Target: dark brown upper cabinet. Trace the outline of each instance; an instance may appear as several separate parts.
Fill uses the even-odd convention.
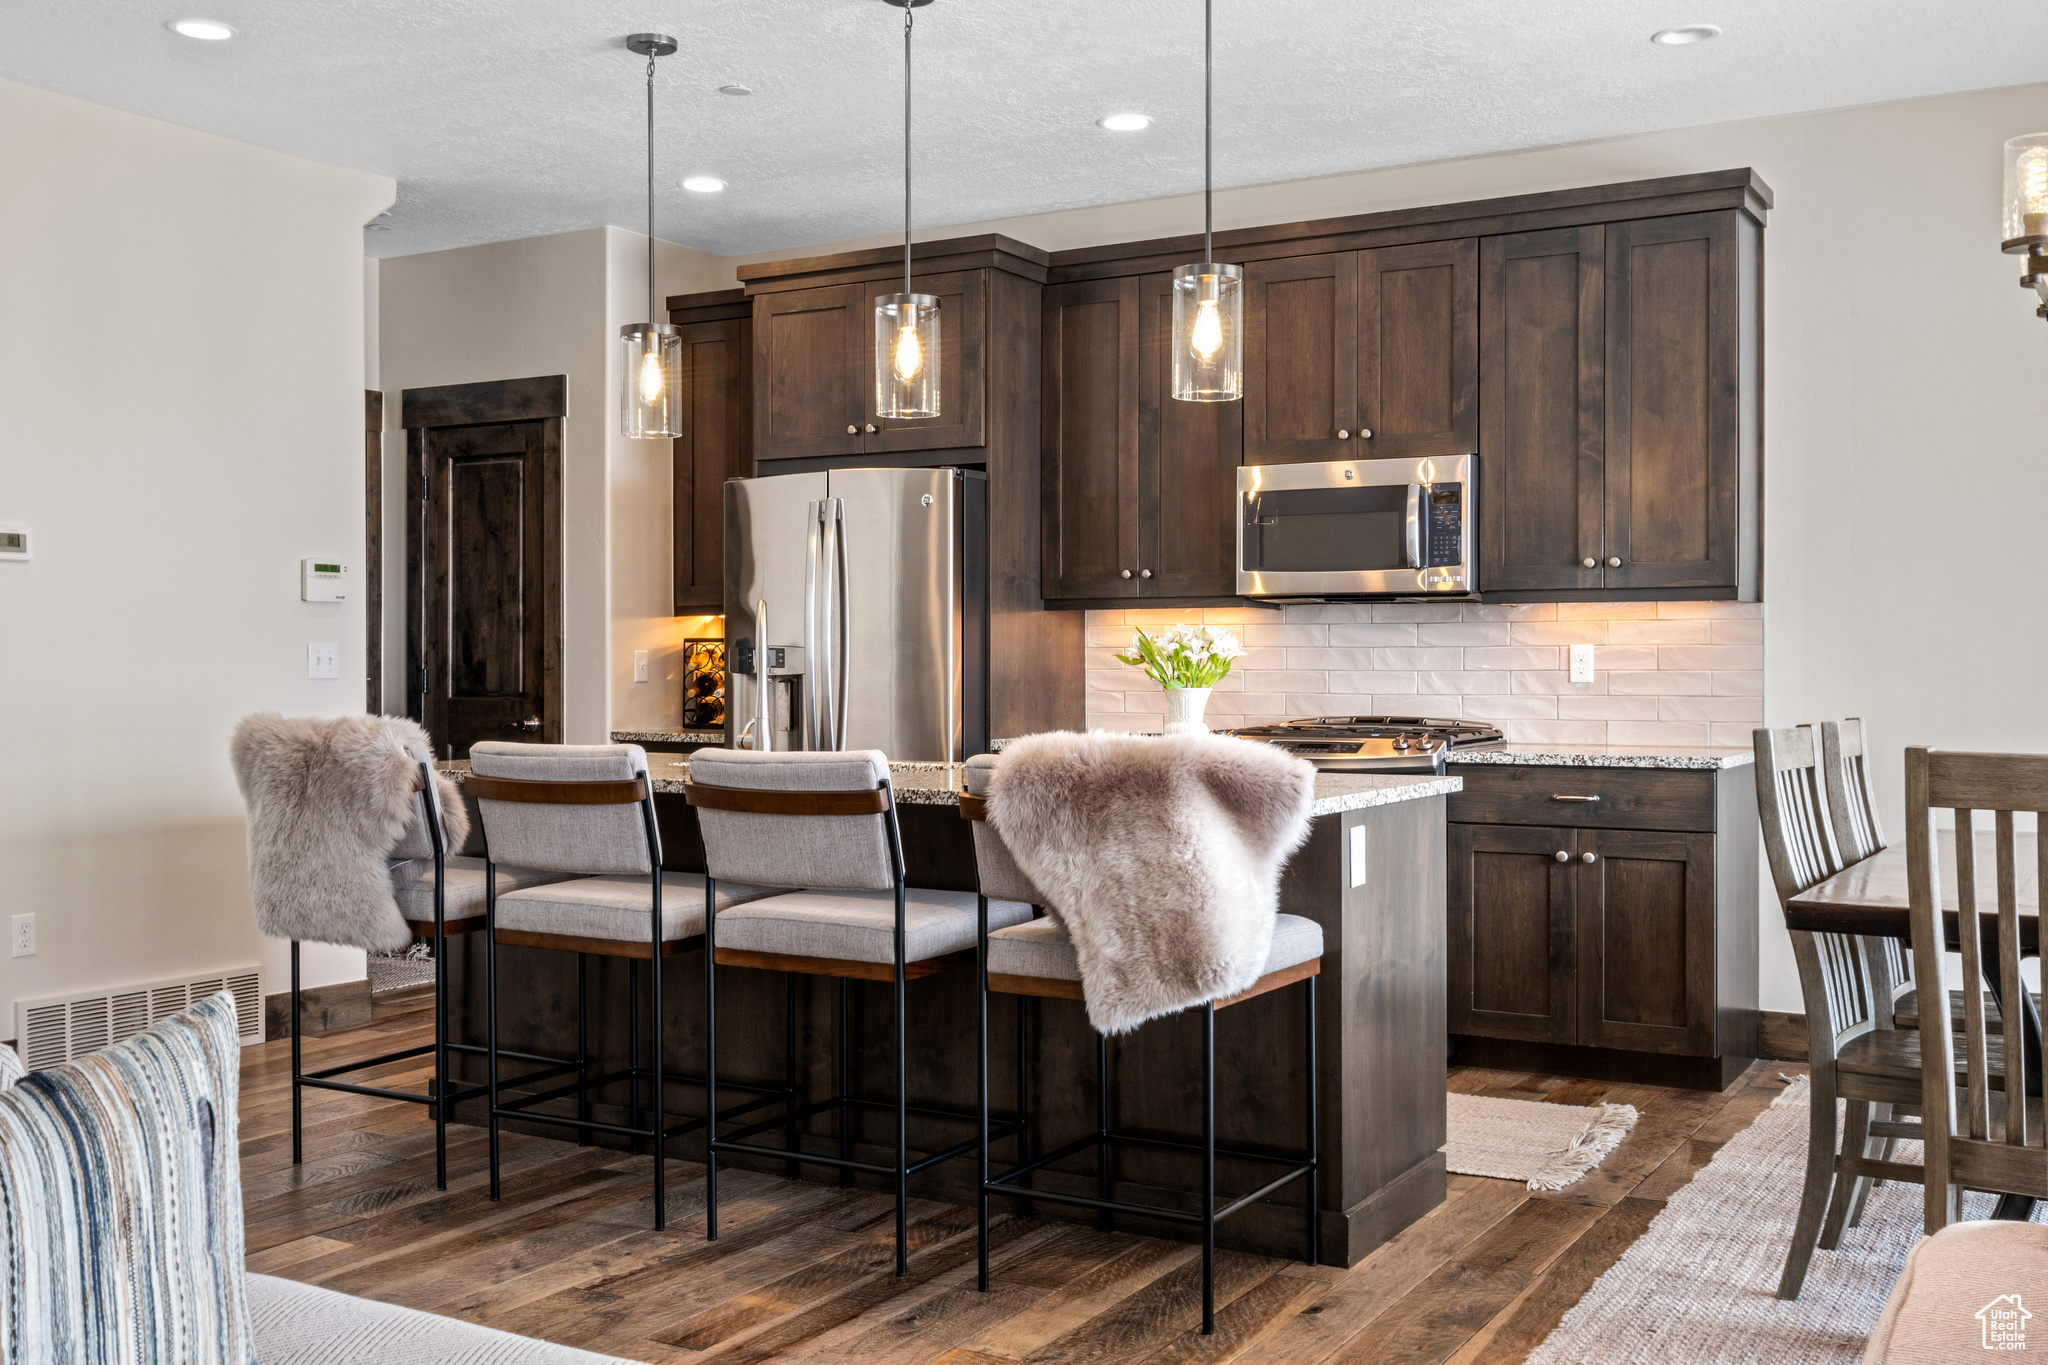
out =
[[[754,458],[767,460],[981,447],[985,444],[987,271],[974,270],[915,277],[913,287],[940,298],[941,416],[927,419],[888,419],[875,412],[873,299],[900,290],[900,280],[831,285],[757,294],[754,300],[755,365],[762,386],[755,417]]]
[[[1482,490],[1481,583],[1485,591],[1664,592],[1751,597],[1758,591],[1757,224],[1735,209],[1486,238],[1481,246]]]
[[[753,384],[752,309],[738,289],[674,302],[690,306],[671,307],[670,318],[682,331],[680,436],[673,441],[673,564],[677,614],[722,610],[724,558],[723,535],[723,482],[729,478],[752,476]]]
[[[1462,454],[1475,450],[1478,436],[1478,300],[1476,243],[1463,239],[1252,262],[1246,269],[1246,392],[1243,417],[1245,463],[1271,463]]]
[[[1171,275],[1157,274],[1074,284],[1046,290],[1043,324],[1043,568],[1045,597],[1052,600],[1192,599],[1228,596],[1235,585],[1230,524],[1241,445],[1240,404],[1181,402],[1170,397]]]

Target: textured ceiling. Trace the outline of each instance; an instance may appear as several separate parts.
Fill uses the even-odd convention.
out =
[[[365,234],[370,253],[388,256],[644,219],[642,60],[622,49],[623,34],[651,28],[675,33],[682,46],[658,71],[656,234],[721,255],[779,249],[893,231],[900,223],[901,11],[864,0],[0,0],[0,76],[316,159],[393,176],[401,187],[389,230]],[[2048,79],[2048,3],[2035,0],[1382,0],[1216,0],[1216,183],[1239,185]],[[1185,192],[1201,185],[1200,0],[942,0],[918,13],[918,221],[924,228]],[[165,20],[195,13],[238,25],[235,41],[203,44],[169,33]],[[1651,45],[1652,30],[1693,21],[1721,24],[1725,37],[1689,48]],[[1129,108],[1158,120],[1139,134],[1107,134],[1093,120]],[[702,172],[730,181],[723,195],[688,194],[676,182]],[[715,93],[734,80],[754,87],[747,99]]]

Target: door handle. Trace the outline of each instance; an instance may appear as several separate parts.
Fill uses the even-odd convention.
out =
[[[1551,799],[1558,802],[1573,803],[1596,803],[1602,800],[1601,795],[1577,795],[1553,794]]]
[[[756,651],[757,711],[756,749],[759,753],[772,751],[772,704],[769,654],[767,642],[769,638],[766,629],[766,600],[758,600],[757,604],[756,635],[760,643]]]
[[[530,717],[525,720],[517,723],[515,728],[525,732],[531,733],[539,731],[542,725],[541,719],[537,717]]]

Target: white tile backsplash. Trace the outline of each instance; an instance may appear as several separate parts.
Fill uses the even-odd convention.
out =
[[[1110,610],[1087,613],[1086,715],[1091,728],[1157,731],[1164,720],[1164,695],[1141,671],[1113,661],[1138,627],[1204,620],[1236,631],[1249,650],[1211,697],[1207,719],[1217,729],[1299,716],[1376,713],[1483,719],[1499,725],[1513,743],[1747,745],[1762,712],[1762,605],[1739,603],[1651,602],[1647,603],[1316,605],[1265,611],[1252,609]],[[1591,683],[1573,683],[1563,669],[1573,643],[1593,644],[1596,670]]]

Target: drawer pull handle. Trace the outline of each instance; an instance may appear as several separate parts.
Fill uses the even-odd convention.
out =
[[[1554,794],[1551,799],[1558,802],[1575,803],[1597,803],[1603,798],[1599,795],[1576,795]]]

